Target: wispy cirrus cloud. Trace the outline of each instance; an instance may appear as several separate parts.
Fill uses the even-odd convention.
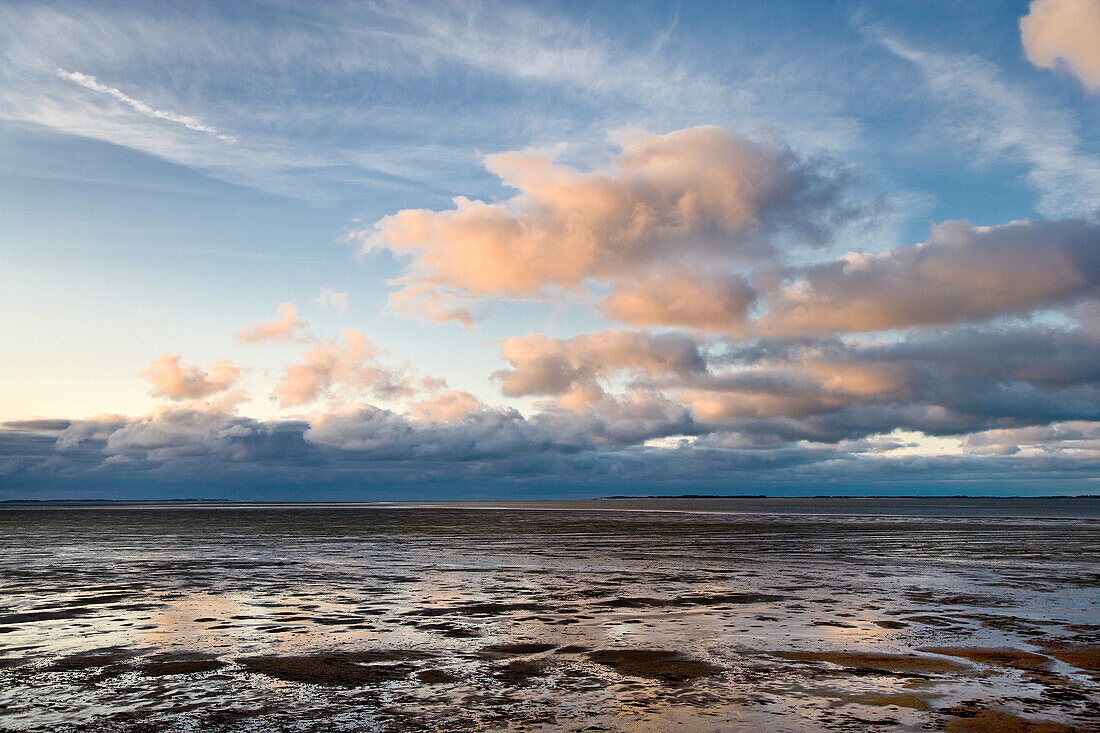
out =
[[[54,73],[59,77],[68,80],[86,89],[113,97],[142,115],[155,119],[163,120],[182,125],[188,129],[210,135],[220,140],[232,143],[237,141],[233,137],[222,133],[193,116],[179,114],[171,111],[157,109],[124,93],[118,89],[99,82],[95,77],[78,72],[67,71],[59,68]]]
[[[503,3],[406,4],[381,2],[318,4],[292,12],[298,22],[278,22],[288,8],[278,1],[241,5],[231,12],[219,4],[114,6],[50,3],[0,6],[0,116],[133,148],[192,168],[216,178],[298,198],[326,197],[360,187],[430,190],[439,195],[442,175],[483,182],[472,149],[514,148],[569,137],[579,150],[600,144],[604,129],[639,123],[662,130],[713,121],[748,129],[777,124],[793,137],[831,150],[855,140],[858,124],[828,100],[801,98],[795,107],[770,70],[761,80],[752,68],[731,63],[739,78],[731,80],[706,57],[677,54],[669,39],[680,32],[673,9],[650,9],[661,21],[657,29],[640,17],[630,33],[621,33],[622,18],[610,12],[602,25],[565,8]],[[117,111],[50,86],[49,77],[90,89]],[[186,137],[167,136],[150,126],[173,122]]]
[[[973,145],[979,154],[977,162],[1021,162],[1028,166],[1027,182],[1040,196],[1037,208],[1043,215],[1056,217],[1073,216],[1100,217],[1100,158],[1089,152],[1081,137],[1077,120],[1071,113],[1057,105],[1005,80],[993,64],[975,55],[953,55],[924,50],[873,28],[866,32],[895,55],[912,63],[920,70],[940,108],[938,139],[945,140],[944,128]]]

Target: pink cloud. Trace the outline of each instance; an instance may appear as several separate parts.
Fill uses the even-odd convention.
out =
[[[772,236],[780,232],[797,234],[801,241],[818,241],[836,221],[852,214],[839,200],[843,184],[819,163],[802,160],[785,148],[754,143],[715,127],[698,127],[661,135],[639,136],[623,142],[622,151],[606,169],[585,173],[566,167],[541,152],[523,151],[486,156],[486,168],[520,193],[504,202],[489,203],[456,197],[454,210],[405,210],[379,220],[372,229],[351,234],[365,252],[383,248],[415,257],[414,263],[399,283],[404,289],[395,294],[402,309],[413,312],[423,300],[431,319],[470,317],[468,308],[440,305],[448,301],[497,296],[521,297],[544,296],[557,290],[578,291],[591,281],[612,282],[669,263],[705,262],[744,263],[772,254]]]
[[[295,306],[291,303],[284,303],[278,306],[276,319],[268,322],[250,322],[249,327],[238,331],[236,335],[237,341],[242,344],[269,341],[288,341],[296,339],[307,326],[307,321],[298,318]]]
[[[152,383],[154,394],[175,400],[200,399],[228,390],[240,375],[240,370],[226,359],[220,359],[212,363],[204,370],[196,365],[181,364],[181,356],[165,352],[151,362],[140,375]]]
[[[639,277],[618,283],[599,305],[599,310],[606,316],[625,323],[643,326],[678,326],[712,332],[727,332],[740,330],[746,319],[748,310],[756,298],[756,291],[744,276],[739,274],[716,274],[673,267],[665,270],[649,272]]]
[[[1063,66],[1079,78],[1090,92],[1100,92],[1100,8],[1098,0],[1036,0],[1029,6],[1029,13],[1020,19],[1021,38],[1028,60],[1037,67],[1048,69]]]
[[[461,419],[473,412],[480,409],[484,409],[485,405],[468,393],[456,390],[448,390],[411,405],[410,412],[415,419],[424,423],[446,423]]]
[[[361,331],[350,329],[344,332],[343,344],[337,339],[325,339],[306,349],[301,363],[286,366],[282,380],[275,386],[272,396],[283,408],[307,404],[322,397],[352,397],[367,390],[384,399],[410,397],[418,391],[437,389],[444,384],[441,380],[415,377],[408,373],[408,367],[392,368],[379,363],[383,351],[370,342]]]

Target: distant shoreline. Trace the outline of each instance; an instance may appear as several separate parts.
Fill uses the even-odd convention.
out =
[[[298,500],[294,499],[252,500],[217,498],[110,499],[0,499],[0,506],[25,505],[57,505],[142,504],[151,505],[176,504],[289,505],[352,505],[375,504],[477,504],[570,503],[603,501],[674,500],[770,500],[793,501],[830,500],[855,501],[879,500],[896,501],[908,500],[931,501],[956,500],[1006,501],[1069,500],[1100,500],[1100,494],[1060,495],[895,495],[742,495],[696,494],[658,495],[615,495],[580,498],[475,499],[372,499],[350,500]]]

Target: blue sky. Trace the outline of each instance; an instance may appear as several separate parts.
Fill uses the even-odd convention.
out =
[[[902,491],[1090,493],[1100,464],[1100,347],[1095,324],[1100,247],[1100,63],[1080,39],[1100,13],[1091,0],[1035,3],[393,3],[0,3],[0,384],[0,497],[234,495],[325,496],[625,493],[673,491]],[[240,333],[293,303],[293,323],[251,340]],[[607,212],[633,205],[633,219]]]

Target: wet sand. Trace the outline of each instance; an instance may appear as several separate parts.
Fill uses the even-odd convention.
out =
[[[688,499],[498,506],[185,506],[8,507],[0,510],[0,731],[462,731],[466,730],[797,731],[840,730],[1059,731],[1100,730],[1100,525],[1091,504],[1077,515],[1063,503],[1055,515],[1037,519],[986,499],[986,518],[972,499],[953,514],[946,499],[922,517],[907,503],[894,514],[882,499],[853,504],[806,500],[782,504]]]

